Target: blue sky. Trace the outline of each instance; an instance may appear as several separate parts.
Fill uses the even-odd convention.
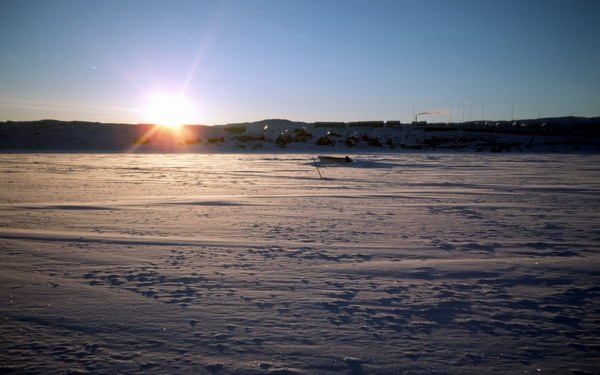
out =
[[[0,5],[0,121],[53,119],[135,123],[146,122],[150,96],[156,93],[183,97],[194,109],[188,122],[215,124],[277,118],[305,121],[412,120],[413,113],[440,110],[441,115],[419,117],[430,121],[501,120],[513,117],[526,118],[573,115],[600,116],[600,1],[592,0],[394,0],[230,0],[226,1],[78,0],[1,0]]]

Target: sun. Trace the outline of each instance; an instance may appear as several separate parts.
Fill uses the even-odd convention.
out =
[[[174,129],[178,129],[183,125],[193,123],[197,116],[192,105],[184,98],[178,95],[171,95],[163,93],[155,93],[148,96],[147,103],[144,111],[144,115],[147,121],[151,123]]]

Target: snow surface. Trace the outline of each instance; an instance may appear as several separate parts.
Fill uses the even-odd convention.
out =
[[[462,153],[458,154],[355,154],[356,163],[319,166],[324,178],[320,180],[312,159],[316,154],[8,154],[0,155],[0,319],[0,373],[37,373],[344,374],[594,374],[600,369],[600,155]]]

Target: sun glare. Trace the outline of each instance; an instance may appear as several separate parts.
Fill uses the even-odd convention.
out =
[[[194,123],[196,115],[192,106],[186,99],[179,96],[164,94],[154,94],[149,97],[145,111],[146,120],[151,123],[171,128],[176,129],[186,124]]]

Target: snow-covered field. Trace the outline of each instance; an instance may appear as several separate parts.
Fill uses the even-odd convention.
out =
[[[600,372],[600,155],[528,154],[395,154],[355,155],[356,163],[320,166],[321,180],[309,154],[10,154],[0,155],[0,373],[51,373],[328,374],[592,374]]]

